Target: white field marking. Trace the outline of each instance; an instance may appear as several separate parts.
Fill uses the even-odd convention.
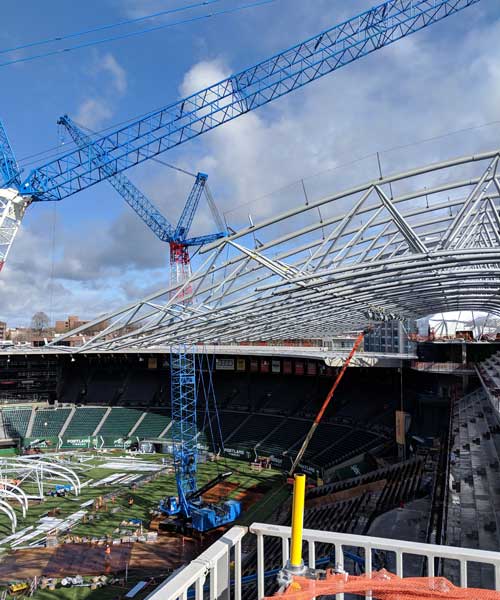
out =
[[[100,486],[112,483],[126,475],[126,473],[114,473],[106,477],[91,484],[90,487],[94,488]]]
[[[116,460],[117,461],[107,462],[101,465],[100,464],[100,468],[109,469],[118,469],[126,471],[139,471],[143,472],[152,471],[157,471],[164,467],[163,465],[151,463],[146,461],[140,461],[134,462],[130,461],[124,462]]]

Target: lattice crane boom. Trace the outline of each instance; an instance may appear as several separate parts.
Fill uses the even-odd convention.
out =
[[[92,145],[92,138],[86,134],[66,115],[58,119],[58,124],[64,126],[75,143],[80,148],[92,148],[93,150],[91,159],[97,168],[102,167],[105,173],[109,173],[107,180],[159,239],[163,241],[170,241],[174,233],[174,228],[149,199],[123,174],[113,174],[107,164],[107,155]]]
[[[187,239],[202,194],[205,189],[208,176],[203,173],[198,173],[183,210],[177,226],[174,228],[155,206],[128,178],[125,174],[121,173],[116,175],[110,174],[108,181],[156,235],[161,240],[169,243],[170,247],[171,285],[181,285],[190,275],[191,271],[188,247],[201,245],[212,242],[226,234],[222,231],[212,234]],[[80,149],[92,145],[92,138],[83,132],[68,116],[64,115],[58,120],[58,124],[64,126],[75,143]],[[106,153],[96,151],[92,159],[96,166],[101,167],[106,171],[110,168],[106,163]]]
[[[151,158],[308,84],[356,60],[479,2],[479,0],[388,0],[381,4],[267,59],[187,97],[149,114],[101,137],[84,147],[70,152],[32,170],[22,184],[20,191],[36,200],[60,200]],[[95,165],[95,154],[106,156],[105,168]]]
[[[107,179],[153,157],[308,84],[341,67],[479,2],[479,0],[388,0],[379,5],[318,34],[251,67],[243,70],[190,96],[151,113],[32,170],[23,181],[5,173],[14,173],[11,150],[4,132],[2,139],[2,173],[4,181],[0,193],[2,218],[8,222],[5,231],[0,230],[1,262],[5,260],[26,208],[31,201],[59,200]],[[15,199],[10,198],[10,187],[18,194]],[[141,218],[146,221],[151,213],[146,210]]]

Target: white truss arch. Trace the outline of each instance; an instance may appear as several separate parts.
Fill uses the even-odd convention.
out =
[[[15,533],[17,526],[17,517],[15,512],[13,508],[4,500],[0,499],[0,511],[7,515],[10,521],[11,525],[11,529],[12,533]]]
[[[44,457],[37,457],[27,458],[19,457],[13,458],[5,457],[0,460],[0,486],[5,481],[11,479],[15,479],[21,482],[28,481],[34,482],[37,486],[38,490],[38,495],[34,496],[25,494],[26,498],[36,498],[43,499],[45,492],[45,483],[63,480],[72,486],[72,490],[75,496],[79,495],[81,491],[81,482],[79,477],[73,469],[48,460],[44,460]]]
[[[418,318],[440,312],[475,310],[500,315],[500,177],[499,172],[500,148],[483,154],[461,157],[390,175],[297,207],[237,230],[231,235],[201,249],[204,262],[182,287],[163,289],[112,312],[59,338],[50,345],[60,352],[139,350],[185,343],[218,344],[327,337],[366,326],[376,311],[390,318]],[[78,349],[55,346],[76,335],[82,335],[82,344]],[[85,337],[100,324],[104,328],[99,334]]]
[[[11,490],[7,489],[0,489],[0,498],[4,498],[8,499],[10,498],[15,500],[20,503],[23,518],[26,517],[27,505],[25,504],[23,496]]]

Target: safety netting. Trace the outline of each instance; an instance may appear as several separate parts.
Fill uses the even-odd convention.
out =
[[[316,579],[294,576],[292,582],[284,592],[277,594],[287,600],[310,600],[342,593],[355,595],[381,600],[420,600],[435,599],[458,600],[500,600],[500,592],[482,589],[457,587],[444,577],[412,577],[402,578],[385,570],[374,571],[371,575],[350,575],[346,573],[328,572],[325,578]],[[276,600],[276,594],[272,599]]]

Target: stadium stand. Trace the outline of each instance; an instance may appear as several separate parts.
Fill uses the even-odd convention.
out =
[[[141,416],[143,412],[133,409],[114,407],[109,414],[98,431],[98,434],[102,436],[126,436],[131,430]]]
[[[5,433],[10,437],[15,438],[24,437],[27,431],[32,409],[30,408],[6,408],[2,410],[2,417]]]
[[[165,430],[171,419],[165,414],[147,412],[144,417],[132,435],[140,439],[159,437],[161,433]]]
[[[500,422],[497,411],[494,410],[487,395],[482,388],[454,401],[452,420],[452,448],[450,464],[450,476],[452,487],[448,500],[446,535],[446,544],[497,551],[500,546]],[[492,582],[493,574],[484,568],[469,571],[469,585],[480,587]],[[482,367],[488,372],[494,368],[490,358],[488,367]],[[448,574],[454,569],[447,564]]]
[[[127,406],[149,406],[154,404],[164,381],[160,373],[154,371],[142,369],[136,369],[130,372],[124,384],[124,388],[120,398],[120,404]]]
[[[424,459],[414,458],[397,464],[378,469],[366,475],[315,488],[307,492],[304,524],[306,528],[347,533],[366,534],[376,517],[404,503],[420,496],[423,492]],[[265,571],[281,567],[281,540],[274,538],[266,541],[265,556]],[[336,562],[333,547],[323,544],[316,544],[316,558],[320,564],[334,566]],[[282,507],[278,508],[274,517],[278,523],[288,524],[290,519],[290,501]],[[244,574],[249,575],[255,560],[255,547],[246,548],[248,558],[244,567]],[[256,591],[254,581],[243,587],[243,596],[245,600],[255,597]],[[275,578],[268,578],[266,586],[266,597],[275,591]],[[381,555],[376,558],[383,567],[390,558]],[[303,560],[307,561],[307,546]],[[357,548],[352,548],[353,554],[357,554]]]
[[[298,441],[303,439],[310,428],[310,422],[302,419],[289,418],[282,421],[281,426],[272,432],[272,436],[268,436],[259,447],[260,453],[279,454],[287,451],[295,445]]]
[[[12,438],[17,438],[24,437],[26,434],[32,410],[31,408],[17,408],[15,409],[3,409],[1,413],[5,431],[8,436]]]
[[[261,441],[267,437],[273,430],[281,424],[281,418],[272,416],[252,414],[249,419],[245,422],[244,427],[241,427],[226,439],[226,442],[234,446],[251,450]]]
[[[96,404],[103,404],[107,406],[114,404],[117,400],[122,389],[123,383],[126,377],[126,371],[116,371],[111,372],[107,369],[103,368],[98,368],[92,372],[90,379],[87,383],[85,398],[85,403]]]
[[[77,407],[75,412],[65,432],[65,437],[84,437],[92,435],[100,422],[106,411],[106,409],[102,407]]]
[[[251,415],[247,413],[226,411],[222,411],[219,418],[221,429],[222,437],[224,441],[229,443],[232,434],[236,434],[239,429]],[[212,428],[217,425],[215,415],[212,418]],[[210,425],[206,424],[205,429],[206,431]],[[204,422],[200,419],[200,423]]]
[[[63,408],[59,409],[39,409],[35,411],[35,417],[31,434],[32,437],[57,436],[64,424],[70,412],[71,408]]]

